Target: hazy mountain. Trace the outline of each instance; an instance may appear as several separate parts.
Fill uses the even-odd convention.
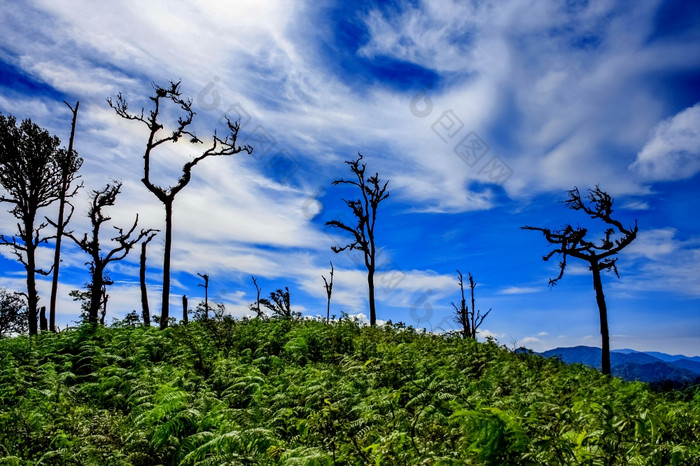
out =
[[[628,380],[634,380],[656,384],[671,382],[678,384],[689,384],[700,378],[700,358],[681,355],[673,355],[657,352],[644,352],[627,349],[611,351],[611,369],[612,375]],[[540,353],[547,357],[559,357],[564,363],[579,363],[593,367],[600,370],[602,353],[600,348],[584,346],[557,348]]]

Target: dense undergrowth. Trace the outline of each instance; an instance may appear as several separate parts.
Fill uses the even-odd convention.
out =
[[[0,464],[120,465],[193,464],[631,464],[700,464],[700,393],[656,393],[643,384],[604,377],[594,370],[528,354],[516,354],[496,344],[423,334],[396,326],[368,328],[346,320],[328,325],[320,321],[228,320],[193,324],[160,330],[141,328],[82,328],[62,333],[0,340]]]

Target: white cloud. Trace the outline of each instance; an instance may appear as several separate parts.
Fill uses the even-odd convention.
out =
[[[651,259],[658,259],[672,253],[678,249],[681,245],[675,238],[676,233],[676,229],[672,228],[661,228],[663,229],[644,230],[640,231],[634,241],[625,249],[625,253],[641,256]]]
[[[656,181],[675,180],[689,178],[700,172],[700,103],[696,104],[661,122],[654,128],[651,138],[637,155],[636,161],[630,167],[646,179]]]
[[[488,329],[484,329],[482,330],[478,330],[478,337],[480,337],[484,339],[488,338],[501,339],[507,335],[504,333],[499,333],[491,331]]]
[[[534,293],[542,291],[542,287],[528,287],[514,286],[510,286],[500,291],[500,294],[508,295],[512,295],[525,294]]]

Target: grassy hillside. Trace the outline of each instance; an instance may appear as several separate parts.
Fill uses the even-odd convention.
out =
[[[594,370],[528,354],[515,354],[495,344],[421,334],[399,327],[368,328],[346,321],[329,325],[317,321],[259,320],[239,321],[229,320],[159,330],[139,328],[83,328],[62,333],[0,340],[0,448],[1,464],[139,464],[389,464],[700,464],[700,394],[659,394],[640,384],[605,378]]]

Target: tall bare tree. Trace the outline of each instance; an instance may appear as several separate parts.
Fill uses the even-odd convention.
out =
[[[18,235],[9,237],[0,234],[0,244],[11,247],[12,251],[26,270],[27,280],[27,311],[29,335],[38,334],[38,296],[36,284],[36,274],[49,275],[52,270],[46,271],[37,267],[36,260],[36,252],[40,244],[47,242],[50,237],[43,235],[42,230],[49,224],[45,223],[36,224],[39,210],[48,206],[60,198],[64,187],[61,168],[58,159],[65,150],[59,148],[60,140],[27,119],[18,126],[15,117],[0,115],[0,183],[7,194],[0,196],[0,202],[6,202],[14,206],[10,211],[17,219]]]
[[[209,317],[209,307],[208,296],[209,280],[209,276],[206,274],[198,274],[200,273],[196,274],[201,277],[204,281],[204,284],[199,284],[197,285],[203,287],[205,291],[204,312],[204,320],[207,321]]]
[[[147,189],[153,193],[164,206],[166,223],[164,252],[162,306],[160,322],[161,329],[167,328],[169,317],[170,267],[172,239],[173,203],[176,195],[190,182],[193,167],[206,158],[216,156],[230,156],[244,151],[251,155],[253,149],[249,146],[236,146],[240,124],[227,119],[228,133],[223,139],[214,132],[211,144],[183,166],[182,175],[174,186],[162,187],[151,182],[151,156],[154,149],[166,143],[176,143],[183,138],[187,138],[191,144],[203,144],[189,129],[195,115],[192,109],[192,100],[181,97],[180,82],[170,82],[168,88],[154,84],[155,95],[150,97],[153,106],[147,117],[143,109],[137,114],[129,113],[127,101],[119,94],[116,100],[108,99],[108,103],[120,117],[142,123],[148,128],[149,132],[143,157],[144,161],[144,176],[142,180]],[[182,115],[178,118],[176,129],[164,130],[164,125],[159,119],[163,102],[169,102],[178,107]],[[163,129],[165,134],[160,133]]]
[[[250,276],[253,282],[256,289],[256,302],[250,304],[249,309],[256,312],[256,317],[261,318],[265,315],[260,306],[261,302],[261,289],[259,285],[255,276]]]
[[[105,273],[107,267],[110,263],[124,259],[135,245],[143,239],[154,233],[153,229],[142,229],[137,234],[138,214],[130,228],[126,231],[119,227],[114,227],[118,234],[110,240],[117,245],[111,249],[103,250],[100,235],[102,226],[112,219],[103,212],[104,207],[113,206],[121,188],[121,182],[116,182],[112,185],[108,184],[104,189],[98,191],[94,189],[90,208],[88,212],[92,227],[90,234],[86,233],[81,237],[75,236],[73,232],[66,232],[65,235],[72,239],[81,249],[90,255],[91,259],[89,266],[91,277],[89,289],[88,323],[97,325],[100,308],[106,309],[106,286],[113,284]]]
[[[458,279],[461,294],[460,307],[453,303],[452,304],[455,310],[456,320],[462,327],[462,334],[464,339],[469,338],[476,339],[478,329],[491,311],[491,309],[483,314],[475,308],[475,300],[474,291],[476,284],[471,273],[468,273],[469,286],[471,294],[471,309],[465,298],[463,274],[457,269]]]
[[[52,332],[56,331],[55,320],[59,273],[61,258],[61,248],[63,233],[72,215],[73,211],[71,205],[71,210],[66,219],[65,212],[66,204],[69,203],[67,199],[73,197],[82,186],[82,183],[73,188],[71,186],[74,180],[78,177],[77,173],[82,165],[83,161],[74,150],[74,140],[79,103],[77,101],[74,108],[64,101],[72,113],[71,129],[67,151],[59,153],[58,162],[60,171],[61,185],[61,191],[59,197],[58,219],[55,223],[56,227],[56,235],[54,255],[52,283],[50,299],[48,327]]]
[[[528,226],[521,227],[527,230],[541,231],[548,243],[555,245],[554,249],[544,256],[542,260],[547,261],[555,255],[562,255],[558,276],[549,280],[550,287],[563,277],[569,256],[586,261],[593,276],[593,282],[599,314],[602,343],[602,358],[601,365],[603,374],[610,375],[610,353],[607,309],[600,272],[612,270],[619,279],[615,256],[635,239],[638,229],[636,219],[633,227],[626,227],[618,220],[612,218],[614,199],[597,185],[584,200],[577,187],[568,191],[568,198],[562,204],[575,211],[582,211],[593,219],[602,221],[607,227],[604,232],[604,237],[597,243],[586,238],[588,230],[579,226],[575,228],[569,225],[559,230]]]
[[[333,181],[332,185],[345,184],[355,186],[359,189],[360,195],[359,199],[343,200],[350,209],[357,220],[357,224],[353,226],[345,223],[340,220],[331,220],[325,224],[340,229],[352,235],[353,241],[344,246],[332,246],[331,249],[336,253],[346,250],[358,250],[363,252],[367,272],[370,321],[371,326],[376,326],[376,314],[374,276],[376,269],[375,225],[379,203],[389,197],[387,190],[388,181],[381,183],[378,174],[366,177],[366,164],[360,163],[363,158],[362,154],[358,153],[358,159],[353,161],[346,161],[356,179],[340,179]]]
[[[151,322],[150,310],[148,298],[146,279],[147,244],[155,237],[157,233],[153,232],[141,242],[141,247],[139,274],[140,284],[140,289],[142,308],[142,318],[145,327],[151,327]]]
[[[324,286],[327,294],[327,316],[326,323],[329,324],[330,314],[330,304],[332,295],[333,285],[333,281],[334,269],[332,261],[330,263],[331,268],[330,273],[330,278],[328,281],[322,274],[322,278],[324,282]]]

